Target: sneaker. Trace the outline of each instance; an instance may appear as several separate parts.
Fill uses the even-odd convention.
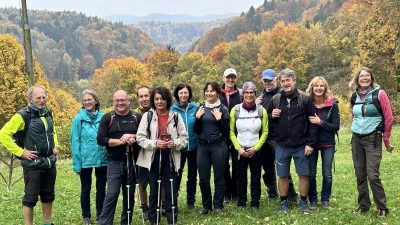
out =
[[[310,204],[309,209],[313,210],[316,209],[317,205],[317,202],[310,202]]]
[[[259,209],[259,207],[254,206],[252,207],[251,208],[251,212],[257,212]]]
[[[300,200],[299,203],[300,210],[305,213],[311,212],[310,211],[310,207],[309,209],[308,201],[306,200],[304,201]]]
[[[298,196],[299,195],[293,195],[288,198],[290,202],[297,205],[298,203],[299,205]]]
[[[284,214],[288,212],[288,204],[287,200],[284,200],[280,202],[279,213],[283,213]]]
[[[329,202],[322,202],[321,204],[323,208],[330,210],[332,209]]]
[[[244,210],[245,207],[243,206],[239,206],[238,205],[237,210],[238,213]]]
[[[148,221],[149,220],[148,213],[148,205],[146,204],[144,204],[140,206],[141,211],[141,215],[140,215],[144,221]]]
[[[83,225],[90,225],[91,223],[91,221],[89,217],[87,217],[83,219]]]
[[[379,207],[378,212],[376,216],[377,218],[381,218],[386,217],[387,213],[388,215],[388,210],[382,209],[380,209]]]
[[[368,211],[368,209],[358,208],[354,211],[353,210],[353,214],[356,214],[354,215],[364,213]]]

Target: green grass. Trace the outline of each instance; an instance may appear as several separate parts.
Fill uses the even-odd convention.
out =
[[[390,213],[386,218],[380,219],[375,218],[376,210],[373,202],[370,211],[360,215],[353,215],[352,212],[357,206],[356,180],[352,163],[350,145],[350,128],[342,128],[340,132],[340,140],[335,158],[336,171],[334,172],[333,191],[331,199],[332,210],[326,210],[319,207],[307,215],[302,214],[297,206],[290,206],[288,214],[283,215],[277,214],[279,200],[266,201],[265,187],[263,186],[259,212],[251,213],[249,207],[240,213],[236,213],[236,204],[232,203],[226,204],[223,213],[217,216],[213,214],[202,216],[198,213],[201,208],[201,194],[198,187],[197,192],[196,211],[190,211],[186,210],[185,191],[185,179],[183,179],[181,193],[179,197],[179,224],[262,224],[389,224],[400,224],[400,218],[400,200],[399,191],[400,177],[399,166],[400,152],[396,149],[400,149],[400,142],[398,138],[400,131],[400,126],[396,126],[393,131],[391,139],[396,148],[391,155],[385,151],[381,165],[381,177],[386,193]],[[56,198],[53,209],[53,221],[57,224],[82,224],[79,198],[80,194],[80,188],[75,174],[72,170],[70,160],[58,161],[57,166],[58,170],[56,188]],[[12,192],[7,192],[6,187],[0,187],[0,208],[2,212],[0,218],[0,224],[24,224],[22,212],[21,200],[23,193],[23,182],[19,181],[13,188]],[[35,209],[35,224],[42,224],[40,202]],[[139,210],[136,203],[134,214],[133,224],[141,224],[141,219],[139,215]],[[118,224],[121,211],[121,198],[120,196],[114,224]],[[320,191],[321,180],[320,161],[318,167],[318,190]],[[94,204],[95,191],[93,187],[92,192],[92,215],[95,211]],[[22,170],[20,167],[15,170],[16,176],[20,176]],[[161,224],[168,224],[163,216]],[[296,185],[298,183],[296,177],[294,177]],[[294,175],[294,169],[292,165],[292,172]],[[0,171],[5,172],[4,167]]]

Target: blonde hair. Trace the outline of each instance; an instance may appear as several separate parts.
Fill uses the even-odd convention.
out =
[[[360,74],[363,70],[370,74],[371,78],[371,86],[374,87],[378,86],[371,70],[372,69],[370,69],[366,67],[361,67],[356,73],[350,82],[349,85],[350,88],[357,89],[359,88],[358,79],[360,75]]]
[[[324,88],[325,86],[325,91],[323,99],[324,99],[325,102],[332,94],[332,93],[329,88],[329,86],[325,78],[321,76],[316,76],[318,77],[314,77],[310,82],[306,91],[306,92],[312,99],[314,103],[315,97],[313,92],[313,88],[317,83],[318,81],[322,81]]]

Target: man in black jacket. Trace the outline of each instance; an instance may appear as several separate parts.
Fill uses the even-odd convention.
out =
[[[278,195],[276,180],[275,159],[275,148],[276,144],[275,139],[275,119],[274,121],[269,113],[269,119],[268,136],[266,141],[261,149],[261,153],[263,156],[263,168],[264,172],[263,179],[264,183],[267,188],[268,199],[276,199]],[[268,70],[263,71],[262,76],[263,84],[265,89],[256,100],[256,104],[260,104],[267,110],[269,104],[270,104],[272,97],[276,94],[280,93],[281,89],[277,84],[277,77],[275,71],[271,69],[266,69]],[[291,175],[288,176],[289,182],[288,199],[296,204],[298,201],[298,194],[296,193]]]
[[[278,187],[281,200],[279,211],[281,213],[287,213],[288,209],[288,191],[291,159],[293,158],[295,163],[296,171],[299,177],[299,188],[301,197],[299,204],[301,211],[307,213],[310,211],[307,200],[309,184],[308,177],[309,171],[308,160],[307,156],[311,154],[317,138],[318,126],[309,122],[308,118],[315,115],[315,109],[311,98],[295,88],[296,80],[295,72],[287,68],[279,72],[278,79],[281,85],[282,91],[273,97],[267,111],[272,117],[276,124],[275,127],[276,153],[275,157],[277,172],[279,178]]]
[[[222,78],[224,82],[221,88],[221,93],[219,97],[222,104],[226,106],[230,112],[233,107],[237,104],[239,104],[243,102],[242,90],[236,87],[237,77],[236,69],[229,68],[224,71]],[[224,175],[225,183],[225,195],[224,202],[229,202],[230,200],[237,201],[237,189],[236,166],[236,159],[232,158],[232,176],[230,173],[230,168],[229,161],[227,162]],[[227,141],[229,152],[228,160],[232,156],[232,152],[237,150],[235,150],[229,138]]]
[[[99,225],[105,225],[114,224],[114,218],[115,210],[118,200],[121,187],[123,194],[123,201],[120,225],[130,225],[132,218],[134,202],[134,198],[136,175],[133,168],[134,155],[137,155],[139,148],[136,142],[136,134],[141,119],[141,115],[129,109],[130,105],[130,99],[125,91],[119,90],[113,95],[113,102],[114,110],[102,116],[98,130],[97,143],[102,146],[106,146],[107,150],[108,169],[107,174],[107,194],[103,206],[102,212],[99,218]],[[133,152],[129,151],[133,148]]]

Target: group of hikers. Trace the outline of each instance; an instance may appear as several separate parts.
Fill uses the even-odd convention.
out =
[[[302,212],[307,213],[318,207],[318,201],[323,209],[331,209],[330,198],[332,191],[332,165],[336,149],[335,136],[340,128],[338,100],[334,98],[324,77],[318,76],[313,78],[304,92],[296,89],[296,75],[291,69],[285,68],[277,74],[270,68],[261,73],[264,88],[259,93],[254,82],[246,81],[240,89],[236,84],[238,77],[235,69],[229,67],[222,76],[223,84],[214,81],[206,82],[203,91],[205,102],[199,105],[192,102],[193,93],[189,84],[179,84],[172,93],[167,87],[157,87],[152,90],[142,85],[137,91],[138,109],[130,110],[131,101],[125,90],[117,90],[113,96],[113,111],[104,114],[101,110],[99,98],[92,90],[84,90],[81,96],[82,108],[72,121],[70,138],[73,170],[80,177],[81,187],[80,202],[84,224],[91,224],[93,217],[100,225],[113,225],[119,194],[122,189],[122,209],[120,224],[131,224],[135,200],[135,193],[138,192],[142,223],[148,220],[152,224],[159,224],[162,216],[166,216],[168,224],[178,224],[178,196],[184,171],[186,175],[186,205],[189,210],[195,210],[197,183],[198,175],[201,195],[201,215],[223,212],[224,204],[231,201],[237,203],[237,212],[246,210],[247,204],[251,212],[260,210],[261,186],[261,175],[267,190],[267,199],[279,199],[278,213],[287,213],[289,202],[297,204]],[[33,210],[40,196],[44,225],[50,225],[56,175],[56,156],[58,143],[51,110],[46,107],[47,91],[43,86],[34,86],[28,89],[28,106],[18,111],[0,130],[0,142],[14,155],[21,158],[25,187],[22,201],[24,218],[27,225],[33,225]],[[353,118],[351,145],[353,162],[357,181],[358,205],[353,214],[365,213],[371,206],[368,187],[369,183],[377,209],[377,217],[385,217],[388,212],[385,193],[380,177],[379,169],[382,156],[382,142],[390,153],[394,147],[390,142],[393,119],[389,98],[384,90],[379,88],[370,69],[361,66],[348,85],[355,90],[350,99]],[[95,172],[96,201],[96,213],[92,215],[90,203],[93,168]],[[322,188],[318,197],[316,176],[319,153],[322,161]],[[298,178],[299,198],[290,173],[290,166],[293,159]],[[247,192],[248,180],[250,180],[250,200],[248,205]],[[211,170],[213,174],[214,191],[211,187]],[[246,176],[250,167],[250,179]]]

